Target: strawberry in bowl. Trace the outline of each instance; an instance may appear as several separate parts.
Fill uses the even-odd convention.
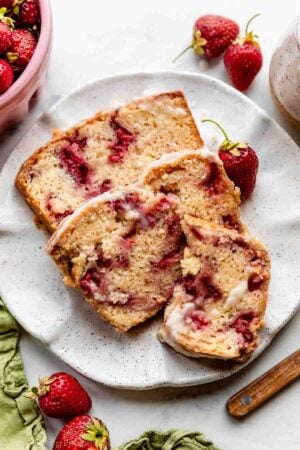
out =
[[[44,80],[50,55],[52,36],[52,22],[50,4],[49,0],[0,0],[0,132],[10,125],[24,118],[28,112],[30,100],[42,85]]]

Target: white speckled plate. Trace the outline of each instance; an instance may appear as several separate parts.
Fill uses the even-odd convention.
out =
[[[261,336],[261,342],[253,358],[264,350],[275,335],[297,310],[300,302],[300,210],[299,206],[300,190],[300,150],[286,133],[259,108],[246,97],[218,80],[202,75],[170,72],[162,73],[125,75],[101,80],[91,84],[59,102],[32,127],[8,159],[0,178],[0,292],[10,310],[25,329],[45,343],[50,349],[68,364],[85,375],[102,383],[115,387],[140,389],[168,385],[190,385],[204,383],[230,376],[242,367],[215,361],[190,359],[161,344],[156,338],[156,332],[161,318],[157,318],[124,335],[118,333],[100,319],[75,291],[67,288],[62,281],[58,270],[44,250],[48,235],[33,225],[32,213],[14,187],[15,176],[23,160],[48,139],[53,128],[65,128],[103,108],[114,107],[135,97],[175,89],[183,89],[205,141],[212,147],[217,144],[210,124],[200,124],[204,116],[212,117],[222,123],[233,138],[248,141],[258,151],[260,166],[257,188],[252,199],[243,205],[242,215],[254,234],[267,244],[272,260],[272,279],[270,289],[270,298],[266,318],[266,327]]]

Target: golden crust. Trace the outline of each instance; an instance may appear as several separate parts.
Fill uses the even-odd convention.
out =
[[[174,153],[171,158],[166,158],[167,160],[163,157],[148,168],[142,177],[142,183],[155,191],[161,191],[174,194],[179,197],[181,206],[180,210],[182,214],[189,214],[226,227],[230,225],[227,225],[224,218],[230,217],[233,224],[238,228],[240,232],[246,232],[246,227],[240,222],[240,191],[228,177],[225,171],[222,163],[216,156],[211,153],[207,155],[200,152],[190,151],[191,152]],[[205,179],[210,174],[210,164],[217,168],[219,180],[223,187],[217,195],[212,195],[201,187],[200,181]]]
[[[179,262],[174,265],[168,272],[164,269],[163,289],[160,282],[161,278],[160,272],[154,276],[152,263],[172,251],[178,251],[178,239],[173,237],[169,238],[163,228],[167,229],[167,221],[162,220],[152,228],[139,227],[135,235],[135,249],[130,254],[131,262],[129,267],[121,274],[117,270],[117,278],[108,274],[109,292],[109,298],[120,292],[138,298],[142,292],[142,303],[136,307],[127,307],[126,304],[108,303],[108,300],[99,300],[96,295],[84,292],[81,287],[82,276],[86,274],[91,259],[94,255],[94,249],[105,253],[105,258],[111,258],[111,250],[115,255],[115,249],[119,252],[118,240],[133,223],[131,218],[125,218],[121,221],[116,217],[107,204],[113,199],[124,198],[125,191],[115,190],[94,199],[84,205],[68,218],[64,222],[52,236],[47,246],[47,251],[63,273],[65,283],[82,291],[85,298],[97,311],[99,315],[122,333],[152,317],[167,303],[167,296],[163,293],[173,287],[180,271]],[[126,187],[127,192],[138,192],[148,208],[154,206],[165,196],[161,194],[154,194],[148,190],[144,190],[134,187]],[[176,203],[170,205],[170,211],[162,213],[164,218],[173,217],[176,210]],[[151,252],[145,247],[151,245]],[[151,278],[156,281],[149,280],[151,272]]]
[[[108,111],[98,112],[92,117],[85,120],[79,123],[65,132],[56,132],[51,140],[43,146],[37,150],[22,164],[15,181],[16,186],[21,193],[32,210],[37,217],[39,221],[43,223],[50,233],[54,232],[57,228],[57,222],[53,217],[42,208],[39,199],[29,190],[30,176],[30,171],[42,157],[46,153],[56,144],[61,141],[68,138],[69,135],[85,129],[85,127],[96,122],[101,122],[106,121],[109,117],[117,111],[114,110],[106,110]],[[194,120],[185,99],[184,94],[180,91],[174,91],[172,92],[159,94],[144,98],[140,98],[125,106],[131,109],[138,107],[139,103],[145,99],[149,102],[167,97],[168,98],[177,100],[177,105],[185,110],[189,116],[189,121],[190,131],[196,144],[195,147],[201,147],[203,143]]]

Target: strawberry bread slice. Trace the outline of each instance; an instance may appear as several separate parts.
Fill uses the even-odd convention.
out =
[[[244,360],[248,357],[258,344],[258,331],[263,325],[263,319],[266,307],[270,274],[270,260],[266,249],[261,243],[248,235],[243,235],[234,230],[228,230],[224,228],[190,216],[185,216],[182,225],[188,244],[184,251],[184,256],[181,262],[183,277],[176,286],[170,303],[165,312],[164,321],[159,333],[160,340],[167,343],[176,350],[189,356],[227,359]]]
[[[81,290],[88,302],[92,304],[103,318],[121,331],[125,331],[153,316],[164,306],[172,294],[175,282],[180,278],[180,260],[182,252],[180,219],[177,213],[177,200],[162,193],[153,193],[149,190],[130,186],[121,190],[112,190],[86,202],[71,216],[65,219],[48,243],[47,251],[63,272],[65,283]]]
[[[195,123],[182,92],[176,91],[139,99],[122,106],[116,110],[102,112],[63,133],[57,133],[50,142],[38,150],[22,165],[16,180],[16,184],[37,217],[50,231],[55,231],[62,220],[73,212],[87,200],[112,188],[128,185],[135,181],[147,164],[166,153],[177,151],[185,148],[193,150],[202,147],[202,141]]]
[[[198,151],[183,151],[162,156],[160,159],[150,164],[146,169],[142,176],[142,184],[151,188],[156,192],[171,193],[177,196],[180,201],[180,211],[182,215],[187,214],[230,228],[234,228],[241,231],[245,229],[239,219],[240,191],[227,176],[222,163],[218,157],[204,147]]]

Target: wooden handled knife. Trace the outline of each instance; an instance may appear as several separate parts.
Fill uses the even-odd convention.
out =
[[[267,400],[284,387],[296,379],[300,377],[300,349],[299,349],[251,383],[230,398],[227,403],[227,409],[229,414],[237,418],[241,418],[248,414]]]

